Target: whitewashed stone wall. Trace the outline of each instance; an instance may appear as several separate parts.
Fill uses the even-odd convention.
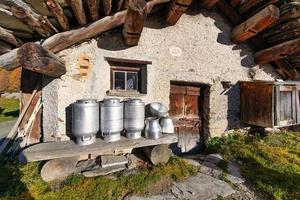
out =
[[[174,26],[166,27],[162,19],[149,17],[138,46],[129,48],[124,47],[121,40],[121,30],[113,30],[102,35],[97,39],[92,40],[57,53],[65,63],[67,68],[67,73],[60,78],[45,85],[43,92],[44,109],[43,122],[44,140],[59,139],[69,139],[65,136],[66,128],[66,108],[78,99],[92,96],[100,100],[107,97],[106,93],[110,88],[110,65],[104,60],[105,56],[120,58],[144,60],[153,61],[152,65],[148,65],[148,85],[147,94],[140,97],[147,103],[159,101],[169,106],[169,98],[170,80],[204,83],[210,85],[210,106],[209,132],[211,136],[219,136],[230,128],[238,128],[240,124],[239,117],[239,87],[235,84],[240,80],[250,80],[248,75],[249,69],[254,70],[256,74],[254,80],[273,80],[279,77],[270,66],[255,66],[250,49],[245,45],[235,45],[230,42],[230,34],[231,28],[225,19],[215,12],[208,13],[203,10],[203,14],[191,15],[183,15],[179,22]],[[78,79],[78,59],[83,53],[91,57],[92,69],[87,79]],[[229,91],[224,91],[221,81],[231,81],[234,85]]]

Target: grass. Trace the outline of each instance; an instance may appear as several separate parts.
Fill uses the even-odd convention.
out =
[[[16,99],[12,99],[0,98],[0,122],[12,120],[19,116],[19,101]]]
[[[246,136],[238,132],[228,136],[229,137],[213,138],[208,143],[208,153],[214,153],[218,152],[222,154],[226,160],[234,161],[240,164],[242,175],[254,185],[259,190],[263,192],[271,198],[269,199],[300,199],[300,132],[285,132],[264,136]]]
[[[172,157],[167,164],[143,169],[138,173],[127,176],[119,175],[116,181],[103,176],[92,178],[87,178],[77,175],[72,175],[60,185],[59,189],[53,189],[55,184],[56,183],[48,184],[42,181],[39,174],[42,163],[36,162],[25,165],[21,165],[16,161],[5,158],[1,158],[0,169],[0,199],[40,199],[44,200],[51,199],[60,199],[64,200],[71,199],[121,199],[128,194],[135,194],[142,195],[147,193],[147,188],[151,186],[165,178],[171,178],[175,181],[180,181],[185,179],[190,176],[195,174],[197,170],[194,166],[190,165],[177,157]]]

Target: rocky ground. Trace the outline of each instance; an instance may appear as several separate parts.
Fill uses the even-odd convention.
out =
[[[209,154],[211,155],[206,155],[186,156],[184,159],[191,164],[197,167],[199,170],[196,176],[191,177],[185,181],[176,183],[173,184],[168,190],[161,194],[155,194],[151,196],[142,197],[138,196],[133,196],[125,198],[131,200],[164,200],[183,199],[196,200],[225,199],[236,199],[251,200],[262,199],[261,195],[253,191],[249,185],[241,175],[239,167],[235,164],[223,160],[222,156],[218,154]]]

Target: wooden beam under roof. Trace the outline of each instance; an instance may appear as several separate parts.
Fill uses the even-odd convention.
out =
[[[122,0],[116,0],[116,11],[122,10],[121,9],[124,1]]]
[[[21,0],[6,0],[5,2],[10,8],[10,10],[14,16],[20,20],[22,22],[27,25],[38,33],[43,37],[47,37],[56,32],[57,32],[54,28],[52,24],[47,20],[46,16],[42,16],[34,11],[30,6]]]
[[[146,7],[146,3],[145,0],[129,0],[129,3],[125,20],[122,33],[123,35],[123,39],[124,43],[128,46],[134,46],[138,44],[146,19],[147,15]]]
[[[226,0],[219,0],[217,4],[216,5],[224,14],[230,21],[233,25],[238,25],[244,21],[243,19],[235,10]]]
[[[200,6],[205,9],[209,10],[215,6],[218,2],[220,0],[203,0],[200,2]]]
[[[254,57],[257,64],[262,64],[267,63],[273,61],[275,61],[300,52],[300,38],[286,42],[280,44],[260,51],[256,53],[255,53]]]
[[[22,41],[14,36],[10,31],[4,28],[0,27],[0,39],[17,47],[20,47],[18,46],[22,45]]]
[[[233,29],[231,36],[232,41],[238,43],[245,41],[250,38],[259,33],[273,24],[279,19],[280,15],[280,9],[273,5],[270,5],[255,15],[244,22]]]
[[[165,18],[167,23],[171,25],[175,25],[180,18],[183,14],[184,13],[185,13],[189,6],[192,2],[192,0],[172,0],[169,5],[168,9],[167,10],[166,16]]]
[[[95,21],[99,19],[99,0],[88,0],[87,3],[89,11],[89,14],[92,20]]]
[[[235,8],[241,4],[242,2],[242,0],[230,0],[230,5],[234,8]]]
[[[102,10],[105,16],[109,15],[111,13],[112,5],[112,0],[102,0]]]
[[[47,0],[46,3],[49,9],[57,20],[59,24],[62,28],[62,29],[66,31],[66,30],[70,30],[70,26],[68,20],[68,19],[64,13],[63,9],[62,8],[58,2],[57,0]]]
[[[240,6],[238,10],[239,13],[242,14],[249,12],[250,10],[256,6],[258,6],[260,4],[265,2],[265,0],[249,0],[247,1]],[[278,0],[271,0],[268,3],[268,4],[272,4],[278,2]]]
[[[11,46],[5,42],[0,40],[0,55],[5,54],[11,51],[12,50],[12,46]]]
[[[87,22],[87,21],[83,5],[82,0],[67,0],[67,2],[70,6],[78,22],[81,26],[85,25]]]

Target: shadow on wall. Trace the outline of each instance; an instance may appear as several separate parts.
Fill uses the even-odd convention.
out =
[[[72,109],[73,103],[71,104],[67,107],[65,109],[65,114],[66,118],[65,120],[66,124],[65,122],[66,128],[66,135],[72,139],[73,138],[72,133]]]
[[[227,118],[228,124],[226,130],[236,129],[241,127],[240,116],[240,90],[239,83],[236,83],[228,89],[224,89],[224,91],[220,94],[222,95],[226,95],[227,97]]]

